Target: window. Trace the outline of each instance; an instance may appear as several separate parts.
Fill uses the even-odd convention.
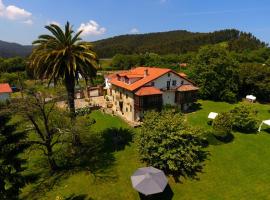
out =
[[[181,85],[185,84],[184,83],[184,81],[181,81]]]
[[[126,99],[128,99],[128,94],[126,94]]]
[[[172,83],[173,86],[176,86],[177,81],[175,80],[173,80]]]
[[[132,112],[132,106],[130,104],[130,112]]]
[[[168,77],[170,77],[170,75],[172,74],[168,73]]]
[[[155,82],[151,82],[151,86],[155,86]]]
[[[170,81],[167,81],[167,90],[171,89],[170,88]]]
[[[126,112],[128,112],[128,108],[126,106]]]

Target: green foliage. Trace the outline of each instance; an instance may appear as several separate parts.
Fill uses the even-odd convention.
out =
[[[47,77],[50,81],[54,80],[55,85],[58,80],[63,80],[65,86],[68,94],[68,102],[72,118],[75,114],[74,95],[75,81],[78,80],[79,74],[86,79],[90,79],[96,75],[97,62],[98,60],[96,53],[93,50],[92,44],[88,42],[84,42],[80,37],[81,31],[75,33],[68,21],[65,26],[64,30],[58,26],[54,24],[45,27],[49,32],[50,30],[51,35],[40,35],[38,39],[32,43],[35,47],[29,59],[30,65],[30,69],[33,69],[36,77],[42,79]]]
[[[110,58],[118,54],[123,54],[127,55],[134,54],[144,54],[150,52],[162,55],[171,54],[183,54],[192,51],[197,51],[201,47],[206,45],[215,44],[219,44],[223,42],[227,42],[231,50],[241,51],[245,48],[253,50],[266,45],[250,34],[244,33],[234,29],[227,29],[208,33],[197,33],[189,32],[184,30],[164,32],[158,33],[138,34],[134,35],[124,35],[106,39],[95,42],[95,49],[98,54],[103,58]]]
[[[250,106],[245,104],[240,104],[242,105],[237,106],[233,109],[230,111],[232,119],[232,124],[233,128],[239,131],[244,132],[253,132],[257,129],[258,121],[256,117],[257,113],[257,111]]]
[[[241,93],[244,98],[246,96],[244,95],[252,94],[256,96],[259,100],[264,101],[269,101],[270,97],[270,86],[269,88],[270,82],[270,67],[263,64],[253,63],[244,63],[242,64],[241,64],[239,69],[239,73],[241,84]]]
[[[21,132],[16,130],[16,124],[10,124],[11,116],[6,112],[4,113],[0,113],[0,199],[7,200],[13,200],[17,199],[21,188],[25,185],[26,178],[22,174],[25,169],[21,166],[26,162],[22,158],[21,160],[20,155],[28,146],[23,142],[26,136],[25,132]]]
[[[82,107],[84,108],[80,108],[76,109],[75,113],[77,117],[78,116],[82,116],[87,115],[91,113],[91,108],[89,107]]]
[[[214,119],[213,124],[214,135],[221,139],[225,139],[229,137],[231,135],[232,129],[232,121],[231,114],[227,112],[222,112],[224,113],[221,113]]]
[[[26,60],[24,58],[18,57],[14,57],[12,58],[5,58],[7,59],[0,58],[0,72],[6,72],[10,73],[13,72],[24,71],[26,67]]]
[[[139,151],[141,158],[144,161],[149,165],[162,169],[169,173],[176,175],[194,175],[197,170],[201,167],[202,154],[203,154],[201,143],[200,135],[198,131],[190,128],[185,122],[184,117],[178,112],[176,113],[171,110],[165,110],[160,113],[152,111],[146,113],[144,118],[144,122],[142,126],[141,131],[138,137],[138,141]]]
[[[217,100],[231,102],[235,102],[238,97],[239,83],[239,79],[237,66],[237,62],[231,57],[226,49],[222,47],[218,46],[207,46],[200,49],[196,57],[193,61],[192,65],[193,65],[192,69],[191,78],[199,85],[200,89],[200,94],[201,98],[206,99]]]

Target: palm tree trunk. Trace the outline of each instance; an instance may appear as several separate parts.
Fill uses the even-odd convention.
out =
[[[75,77],[73,76],[66,76],[65,83],[66,88],[68,95],[68,103],[70,111],[71,123],[74,124],[76,119],[75,108]],[[81,143],[80,137],[75,131],[72,136],[72,142],[74,146],[79,146]]]
[[[68,96],[68,104],[70,112],[70,115],[72,120],[75,119],[75,78],[71,76],[66,76],[65,80],[65,84]]]

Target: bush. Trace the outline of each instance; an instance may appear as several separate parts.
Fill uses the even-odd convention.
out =
[[[226,140],[230,135],[231,137],[232,127],[232,121],[230,113],[226,112],[225,113],[221,113],[217,116],[213,122],[214,135],[219,139],[224,140]]]
[[[82,116],[87,115],[91,113],[91,108],[89,107],[86,107],[77,109],[76,110],[75,112],[76,116]]]
[[[232,118],[232,123],[233,129],[237,130],[241,132],[252,132],[256,130],[257,129],[258,121],[256,117],[257,113],[257,111],[252,108],[252,107],[248,105],[243,104],[241,105],[236,107],[232,110],[230,111]]]
[[[170,110],[164,110],[161,112],[150,111],[145,114],[144,121],[137,141],[141,158],[144,161],[149,165],[156,167],[163,170],[167,173],[172,174],[175,176],[181,175],[188,176],[193,176],[196,172],[200,170],[202,166],[201,162],[204,158],[204,152],[202,149],[202,141],[201,136],[198,130],[191,129],[185,122],[183,115],[181,113]]]

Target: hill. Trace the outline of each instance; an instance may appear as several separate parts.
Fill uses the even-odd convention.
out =
[[[0,40],[0,57],[8,58],[11,57],[19,56],[24,57],[28,56],[31,52],[32,48],[32,46],[26,46],[15,43],[11,43],[3,41]]]
[[[183,30],[143,34],[123,35],[101,40],[94,42],[95,48],[96,51],[101,58],[105,58],[112,57],[116,54],[128,54],[143,53],[150,52],[160,54],[179,54],[198,50],[198,48],[204,45],[221,43],[222,42],[227,42],[230,49],[235,51],[252,50],[259,48],[267,45],[263,42],[262,42],[250,33],[246,33],[235,29],[228,29],[207,33],[191,32]]]

